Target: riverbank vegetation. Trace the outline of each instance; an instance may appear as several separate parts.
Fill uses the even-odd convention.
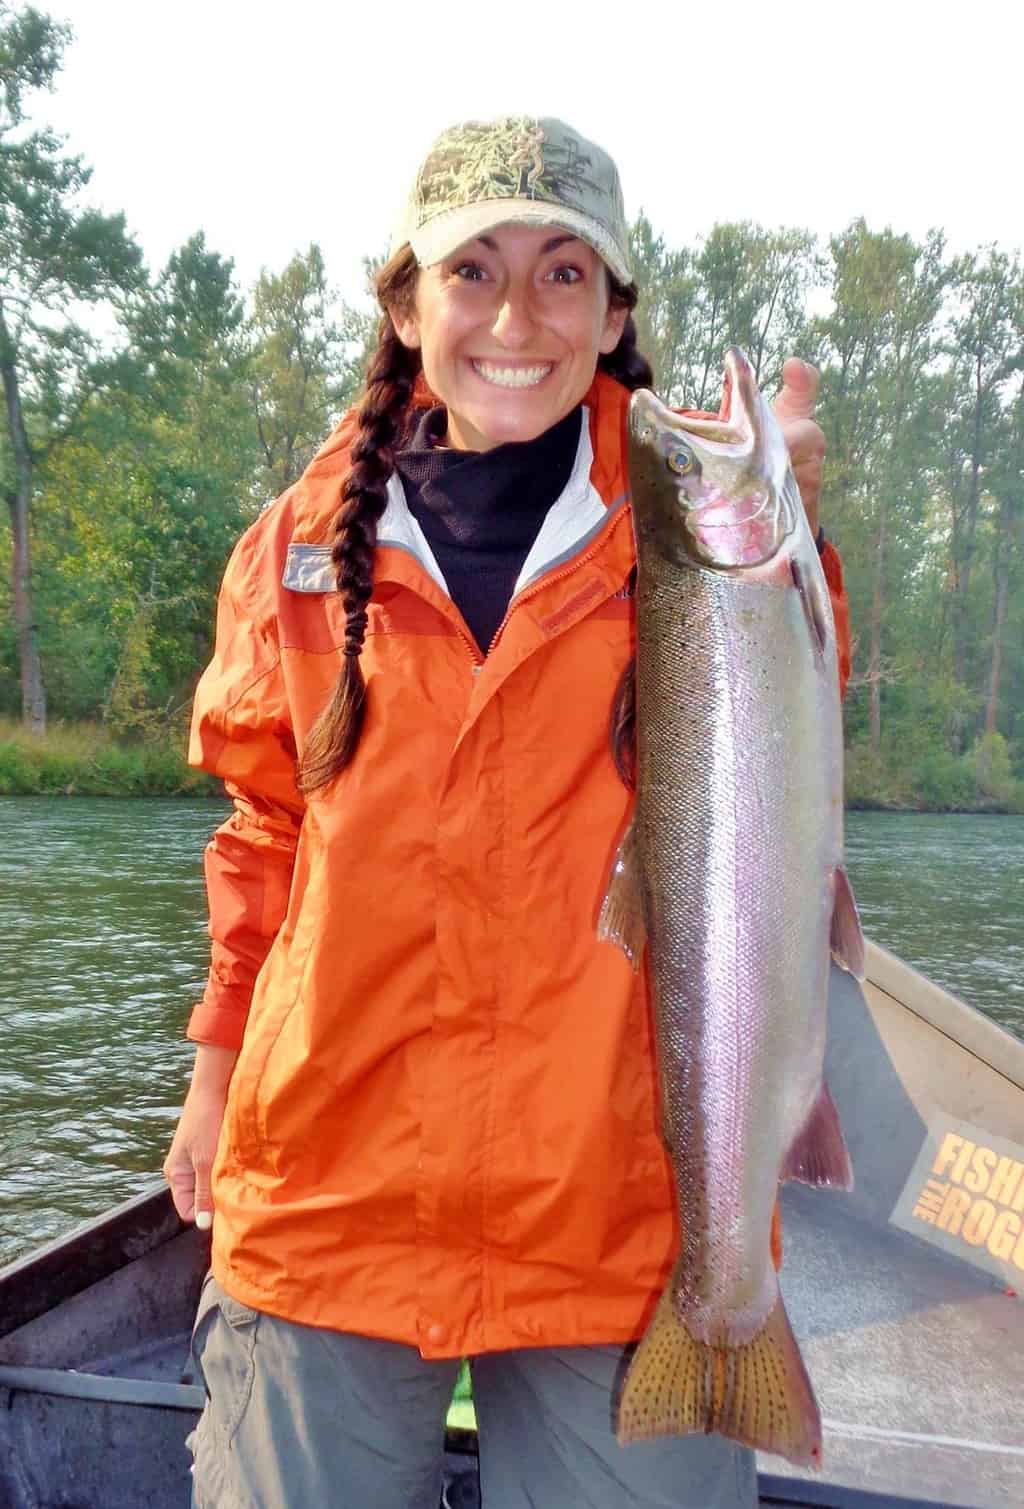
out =
[[[102,216],[86,207],[89,169],[29,116],[58,72],[69,31],[33,10],[15,11],[0,0],[0,148],[0,364],[7,416],[0,432],[0,473],[13,527],[0,541],[0,711],[40,736],[51,719],[88,727],[86,764],[114,772],[123,751],[127,790],[147,760],[172,759],[197,677],[210,652],[215,591],[232,543],[268,501],[294,482],[357,390],[376,320],[367,298],[338,299],[316,245],[242,290],[231,264],[196,229],[159,270],[148,270],[120,215]],[[798,352],[822,370],[819,418],[830,443],[821,513],[843,559],[854,627],[854,669],[846,705],[848,799],[853,805],[1024,811],[1024,278],[1017,252],[993,246],[954,256],[938,228],[922,240],[855,220],[823,243],[801,229],[719,224],[689,245],[669,246],[642,212],[633,227],[640,347],[651,356],[662,395],[693,408],[718,404],[722,350],[732,341],[748,349],[764,389],[777,386],[784,355]],[[2,743],[6,772],[48,770],[46,789],[85,789],[58,776],[69,767],[19,738]]]
[[[93,724],[65,725],[52,721],[44,736],[33,735],[11,719],[0,718],[0,796],[22,795],[103,796],[212,796],[220,794],[223,787],[204,773],[190,768],[185,761],[185,733],[174,739],[146,737],[116,738],[108,729]]]
[[[0,717],[0,795],[131,796],[219,796],[223,789],[221,783],[186,765],[187,732],[180,723],[174,728],[119,736],[102,724],[51,721],[44,736],[33,735],[11,717]],[[910,760],[904,750],[892,758],[874,756],[865,743],[846,750],[846,804],[853,809],[908,810],[1024,814],[1024,783],[1014,777],[1005,738],[998,734],[982,739],[962,757],[924,747]]]

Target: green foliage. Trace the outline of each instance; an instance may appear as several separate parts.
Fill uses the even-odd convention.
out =
[[[200,233],[175,252],[153,286],[137,291],[125,313],[130,342],[109,385],[83,399],[74,429],[37,469],[33,538],[42,663],[53,709],[66,718],[101,718],[120,733],[155,734],[175,710],[188,703],[198,670],[209,653],[215,595],[227,556],[238,534],[256,516],[258,454],[246,379],[248,355],[243,336],[244,308],[230,262],[208,250]],[[16,669],[6,655],[7,676],[0,666],[0,706],[13,710]]]
[[[140,782],[140,752],[169,748],[210,650],[216,589],[231,546],[262,505],[298,476],[360,388],[375,344],[379,310],[335,297],[316,244],[242,291],[232,265],[195,232],[151,278],[119,215],[103,215],[82,205],[90,170],[30,115],[33,93],[53,85],[70,32],[30,7],[16,13],[0,0],[0,373],[5,387],[7,428],[0,431],[0,486],[23,507],[22,555],[31,554],[32,620],[50,705],[59,718],[103,723],[109,743],[87,761],[94,781]],[[804,230],[729,222],[682,246],[669,246],[643,213],[630,231],[640,300],[635,316],[639,347],[652,361],[662,396],[687,407],[718,406],[724,346],[735,341],[749,350],[764,389],[776,387],[786,354],[806,355],[822,369],[818,417],[829,441],[821,516],[842,557],[855,643],[846,714],[848,799],[852,804],[1021,807],[1024,770],[1024,279],[1018,255],[994,246],[951,258],[937,229],[920,240],[856,219],[821,246]],[[0,710],[15,714],[22,700],[11,537],[0,535]],[[50,748],[43,775],[26,747],[4,742],[3,779],[67,789],[70,757]],[[80,301],[104,301],[120,323],[104,346],[77,319]],[[383,259],[365,259],[368,286]]]
[[[4,392],[4,429],[0,434],[0,478],[9,504],[12,538],[10,561],[15,584],[12,594],[25,719],[38,732],[45,727],[46,705],[33,600],[30,521],[38,467],[75,429],[88,395],[102,388],[118,364],[100,352],[97,340],[75,317],[80,305],[119,300],[141,283],[141,251],[126,232],[123,214],[107,216],[79,202],[92,172],[77,157],[63,154],[63,141],[49,129],[26,129],[25,94],[51,84],[68,37],[67,30],[31,8],[16,16],[5,5],[0,10],[0,378]]]
[[[138,285],[141,277],[141,250],[126,233],[124,214],[105,215],[78,202],[92,174],[79,157],[63,154],[63,141],[48,128],[25,130],[25,93],[51,84],[68,36],[68,30],[31,9],[12,17],[8,7],[0,5],[0,206],[0,312],[3,316],[0,342],[20,370],[22,388],[31,396],[36,388],[52,410],[58,407],[65,422],[71,415],[74,384],[86,378],[97,351],[96,341],[70,315],[73,304],[117,297]],[[44,425],[40,441],[49,439]]]
[[[932,734],[931,740],[918,734],[916,740],[894,738],[884,750],[874,750],[866,739],[853,744],[846,750],[845,783],[847,805],[854,809],[889,808],[922,808],[935,811],[993,810],[1014,813],[1024,813],[1024,782],[1014,775],[1008,741],[998,733],[982,736],[967,755],[958,756],[951,751],[946,741]]]
[[[174,738],[118,741],[107,730],[95,725],[52,725],[43,739],[32,736],[10,720],[0,720],[0,795],[127,795],[166,796],[219,794],[219,783],[186,764],[184,731],[179,725]]]
[[[866,741],[852,744],[846,751],[844,773],[846,805],[852,809],[897,808],[908,804],[906,793],[898,778],[894,776],[881,752],[874,749]]]
[[[365,293],[370,304],[351,304],[347,301],[342,301],[339,325],[343,353],[337,377],[335,393],[340,410],[347,409],[355,400],[364,387],[368,366],[376,347],[381,314],[375,298],[375,278],[387,259],[384,255],[363,258]]]
[[[330,429],[338,413],[343,367],[343,336],[328,314],[330,297],[322,254],[317,244],[312,244],[305,255],[297,254],[279,276],[263,270],[255,286],[249,332],[252,345],[250,363],[251,398],[256,416],[267,496],[276,496],[299,477]]]
[[[716,225],[698,248],[669,249],[642,212],[631,231],[632,257],[641,299],[636,315],[639,345],[653,365],[657,387],[667,400],[698,408],[717,405],[721,379],[721,355],[726,346],[738,343],[748,351],[762,387],[777,385],[783,360],[806,345],[805,297],[821,280],[822,264],[809,233],[791,229],[768,230],[747,222]]]
[[[1008,741],[1000,732],[991,732],[982,735],[976,742],[969,757],[969,764],[972,770],[977,793],[1003,809],[1017,812],[1024,811],[1024,782],[1015,778]]]
[[[31,6],[17,13],[6,3],[0,3],[0,87],[3,113],[12,125],[19,125],[24,118],[23,96],[27,92],[49,88],[60,66],[64,48],[71,39],[70,27],[57,23]]]
[[[918,762],[911,773],[912,790],[917,803],[932,811],[959,811],[973,808],[978,801],[973,767],[970,761],[955,755],[947,749],[934,749],[927,752]]]

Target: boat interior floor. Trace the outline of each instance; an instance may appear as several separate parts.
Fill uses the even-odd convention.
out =
[[[833,970],[826,1071],[855,1168],[856,1188],[849,1194],[786,1185],[782,1193],[784,1258],[781,1284],[824,1420],[824,1470],[817,1476],[768,1457],[759,1460],[761,1504],[787,1509],[813,1505],[825,1509],[1016,1509],[1024,1504],[1024,1311],[1007,1275],[984,1269],[984,1252],[961,1243],[961,1257],[935,1244],[936,1233],[915,1220],[906,1231],[893,1218],[932,1167],[937,1128],[953,1125],[1007,1153],[1007,1168],[1024,1165],[1024,1046],[872,945],[866,986]],[[178,1221],[165,1188],[139,1196],[0,1273],[0,1509],[187,1509],[190,1462],[186,1444],[204,1397],[187,1370],[189,1333],[208,1256],[208,1239]],[[447,1509],[473,1509],[478,1496],[474,1438],[449,1432]]]
[[[1007,1459],[996,1453],[997,1498],[985,1487],[987,1447],[962,1433],[977,1430],[976,1409],[989,1411],[988,1445],[1011,1441],[1018,1392],[981,1398],[961,1360],[992,1340],[992,1306],[1007,1303],[988,1279],[897,1232],[871,1229],[837,1204],[827,1243],[821,1240],[819,1193],[797,1190],[786,1193],[787,1299],[826,1415],[826,1475],[805,1477],[772,1457],[760,1462],[760,1503],[786,1509],[815,1505],[839,1509],[904,1509],[1024,1503],[1024,1450],[1020,1454],[1020,1497],[1006,1499]],[[193,1229],[177,1232],[0,1338],[0,1504],[10,1509],[185,1509],[189,1499],[187,1438],[203,1398],[188,1368],[190,1326],[206,1262],[206,1243]],[[451,1509],[474,1509],[479,1499],[473,1437],[461,1433],[449,1439],[443,1502]],[[941,1439],[929,1425],[927,1392],[938,1383],[966,1408]],[[119,1248],[132,1247],[131,1220],[164,1194],[138,1199],[123,1209]],[[952,1492],[970,1470],[974,1489]],[[869,1389],[850,1384],[857,1376],[876,1380]],[[821,1307],[822,1294],[831,1296],[835,1314]],[[908,1277],[907,1248],[919,1259]],[[892,1485],[882,1494],[870,1483]]]

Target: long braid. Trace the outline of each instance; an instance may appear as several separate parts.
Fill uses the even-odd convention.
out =
[[[351,450],[352,467],[342,493],[343,502],[335,524],[335,541],[332,552],[337,585],[346,614],[342,665],[331,699],[310,731],[300,766],[299,787],[307,795],[325,785],[350,763],[358,744],[365,716],[366,688],[360,662],[367,623],[367,608],[373,589],[373,563],[378,524],[387,505],[387,484],[393,472],[396,444],[400,439],[421,364],[420,353],[401,344],[389,313],[385,312],[380,322],[377,349],[369,365],[365,391],[358,410],[358,433]],[[387,265],[378,278],[378,292],[397,302],[417,264],[407,253]]]

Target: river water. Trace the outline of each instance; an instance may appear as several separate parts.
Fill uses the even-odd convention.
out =
[[[205,841],[227,810],[222,802],[0,797],[0,1265],[151,1183],[162,1161],[187,1084],[192,1048],[182,1039],[189,1008],[203,986],[207,953],[201,860]],[[848,821],[848,861],[868,934],[1024,1039],[1024,818],[853,814]]]

